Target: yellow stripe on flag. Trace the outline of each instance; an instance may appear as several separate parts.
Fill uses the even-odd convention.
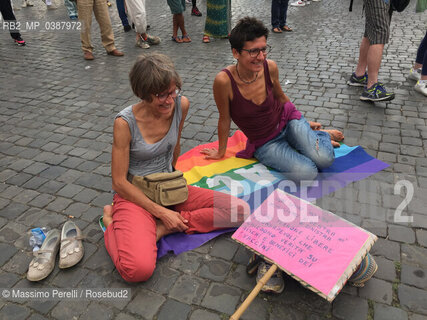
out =
[[[188,184],[192,184],[197,182],[204,177],[209,177],[226,172],[230,170],[240,168],[257,162],[257,160],[251,159],[246,159],[233,157],[217,162],[215,162],[206,166],[195,166],[191,169],[183,173],[186,179]]]

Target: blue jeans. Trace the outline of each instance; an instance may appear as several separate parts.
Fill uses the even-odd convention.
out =
[[[124,0],[116,0],[116,4],[119,16],[122,22],[123,27],[124,26],[128,26],[129,24],[125,10]]]
[[[285,26],[286,24],[287,13],[289,0],[272,0],[271,9],[271,23],[273,28],[281,28]]]
[[[263,164],[285,174],[287,178],[296,182],[304,180],[312,180],[316,178],[319,169],[323,169],[331,166],[335,158],[330,136],[328,133],[321,131],[313,131],[304,117],[302,115],[300,120],[290,120],[279,135],[257,149],[254,156]]]

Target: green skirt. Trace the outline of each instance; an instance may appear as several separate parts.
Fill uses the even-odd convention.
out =
[[[229,32],[231,29],[231,0],[207,0],[207,12],[205,26],[204,34],[213,37],[220,38],[224,38],[228,37]]]

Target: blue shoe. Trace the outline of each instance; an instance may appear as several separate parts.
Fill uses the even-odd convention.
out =
[[[348,85],[353,86],[358,86],[365,87],[367,84],[368,76],[366,72],[365,73],[363,76],[357,77],[355,73],[352,73],[351,77],[350,78],[347,82]]]
[[[395,94],[391,92],[387,92],[385,88],[381,83],[377,82],[370,88],[365,87],[365,88],[360,97],[360,100],[365,101],[377,102],[378,101],[389,101],[394,99],[395,98]]]
[[[78,16],[76,15],[71,15],[70,18],[72,20],[77,20],[78,18]]]

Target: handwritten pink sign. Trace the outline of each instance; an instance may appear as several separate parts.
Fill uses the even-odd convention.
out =
[[[327,299],[331,301],[341,289],[348,277],[360,261],[355,262],[355,257],[366,254],[376,239],[374,235],[363,229],[345,220],[306,201],[279,190],[275,190],[254,212],[231,237],[237,241],[247,246],[276,263],[283,270],[312,287]]]

